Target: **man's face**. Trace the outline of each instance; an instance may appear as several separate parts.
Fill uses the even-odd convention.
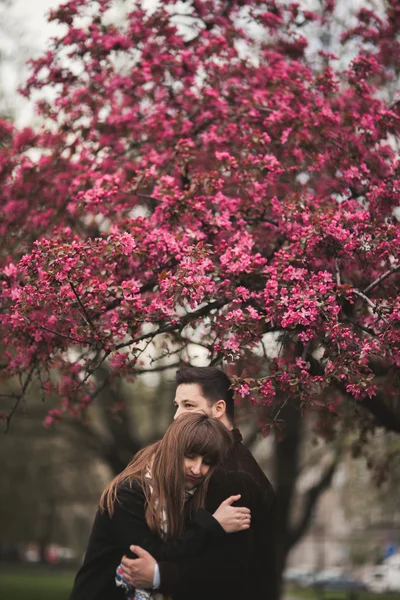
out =
[[[206,414],[210,417],[214,417],[214,411],[208,400],[202,395],[201,387],[197,384],[181,384],[177,387],[174,402],[176,409],[174,419],[185,413],[194,412],[201,412]]]

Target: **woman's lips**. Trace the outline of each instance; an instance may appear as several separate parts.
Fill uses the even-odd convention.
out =
[[[188,476],[186,477],[192,481],[199,481],[203,478],[202,477],[187,475]]]

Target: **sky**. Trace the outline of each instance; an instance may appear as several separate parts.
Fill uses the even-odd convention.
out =
[[[28,59],[38,57],[45,51],[51,37],[60,31],[60,26],[47,21],[47,12],[61,4],[66,0],[0,0],[0,111],[8,113],[14,119],[17,126],[21,127],[32,123],[34,119],[34,112],[33,103],[26,100],[17,94],[17,88],[26,79],[27,71],[25,64]],[[157,4],[157,0],[143,0],[143,7],[151,10]],[[115,0],[115,4],[121,11],[121,4],[124,0]]]
[[[0,89],[2,93],[2,108],[13,114],[18,125],[25,125],[33,120],[33,107],[29,102],[18,96],[17,89],[24,79],[26,72],[24,65],[27,59],[39,56],[45,49],[50,37],[56,33],[58,26],[47,22],[46,15],[50,9],[60,4],[60,0],[0,0]]]

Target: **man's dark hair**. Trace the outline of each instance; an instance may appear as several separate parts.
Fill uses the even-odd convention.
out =
[[[176,385],[187,384],[195,384],[199,385],[202,391],[202,395],[212,404],[216,403],[220,399],[224,400],[226,404],[226,414],[229,421],[233,424],[234,416],[234,407],[233,392],[230,388],[231,382],[227,375],[222,371],[213,367],[203,367],[185,366],[176,371]]]

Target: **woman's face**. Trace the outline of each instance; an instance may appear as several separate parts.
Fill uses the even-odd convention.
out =
[[[196,456],[190,455],[184,457],[185,488],[189,490],[194,488],[200,485],[206,476],[210,469],[210,465],[205,458],[201,456]]]

